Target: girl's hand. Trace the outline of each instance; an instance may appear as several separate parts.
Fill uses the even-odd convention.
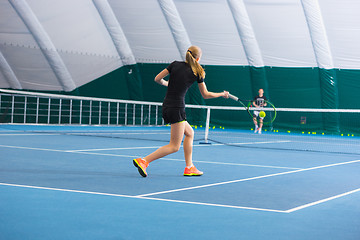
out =
[[[229,98],[229,92],[227,91],[223,91],[222,95],[223,93],[222,97],[227,98]]]

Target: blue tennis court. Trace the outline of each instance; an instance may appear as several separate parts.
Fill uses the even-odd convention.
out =
[[[142,140],[138,137],[132,139],[130,135],[161,134],[167,134],[170,127],[85,127],[90,131],[95,129],[97,133],[111,131],[127,132],[127,137],[105,137],[75,134],[72,126],[43,126],[6,124],[0,126],[0,145],[1,151],[0,172],[0,239],[180,239],[188,237],[202,239],[359,239],[360,207],[360,156],[356,151],[352,153],[288,150],[279,148],[294,141],[294,134],[283,135],[269,132],[258,136],[249,131],[221,131],[229,136],[238,134],[242,144],[262,145],[256,148],[230,146],[218,143],[204,144],[194,141],[194,164],[205,173],[200,177],[182,177],[185,164],[182,150],[150,164],[147,178],[142,178],[132,163],[133,158],[146,155],[166,143],[159,141]],[[295,144],[303,144],[307,141],[332,144],[328,137],[320,136],[298,136]],[[359,148],[360,138],[353,137],[350,142],[345,142],[348,148]],[[331,137],[340,146],[344,138]],[[273,149],[263,147],[274,144],[278,145]],[[277,144],[269,139],[278,139]]]

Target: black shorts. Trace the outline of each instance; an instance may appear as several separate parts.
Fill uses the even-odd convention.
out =
[[[186,121],[186,117],[185,108],[163,107],[162,108],[162,116],[166,124],[170,124]]]

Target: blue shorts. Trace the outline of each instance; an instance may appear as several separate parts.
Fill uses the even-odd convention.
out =
[[[185,108],[169,107],[164,107],[163,105],[162,110],[162,116],[166,124],[170,124],[186,121],[186,117]]]

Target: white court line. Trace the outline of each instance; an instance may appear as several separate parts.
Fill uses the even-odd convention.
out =
[[[11,148],[21,149],[32,150],[47,151],[62,152],[66,152],[66,150],[62,150],[50,149],[41,148],[25,147],[18,146],[4,145],[0,145],[0,147]]]
[[[81,152],[100,151],[121,150],[141,149],[145,149],[158,148],[162,146],[152,146],[150,147],[135,147],[117,148],[111,148],[93,149],[86,149],[72,150],[68,150],[68,152]],[[252,144],[250,145],[256,144],[280,143],[291,142],[289,141],[267,141],[265,142],[255,142],[237,143],[230,143],[228,144],[237,145],[247,145]],[[200,147],[219,146],[223,146],[227,144],[224,144],[217,143],[215,144],[201,144],[193,145],[193,147]],[[182,144],[181,147],[183,147]]]
[[[227,165],[242,166],[255,167],[270,168],[287,169],[303,169],[301,168],[287,167],[275,166],[263,165],[245,164],[233,163],[217,162],[213,162],[197,160],[193,162],[200,163],[214,164],[223,165]],[[170,160],[172,159],[166,158],[163,159]],[[181,161],[184,161],[182,158]]]
[[[278,173],[265,175],[254,177],[229,181],[221,182],[210,184],[201,185],[192,187],[169,190],[139,195],[137,195],[143,197],[146,196],[150,196],[163,194],[176,192],[190,190],[209,187],[216,186],[233,183],[248,181],[253,180],[260,179],[277,176],[290,174],[295,173],[308,171],[318,169],[336,166],[354,163],[360,162],[360,160],[354,160],[352,161],[344,162],[326,165],[309,168],[301,169],[297,170]]]
[[[147,146],[149,147],[133,147],[117,148],[111,148],[95,149],[89,149],[73,150],[67,150],[67,152],[83,152],[98,151],[102,151],[119,150],[124,150],[141,149],[147,149],[158,148],[162,146],[149,146],[151,147]]]
[[[105,156],[118,157],[135,158],[139,156],[133,155],[129,155],[111,154],[99,153],[85,152],[81,152],[69,150],[62,150],[50,149],[38,148],[26,147],[16,146],[4,145],[0,145],[0,147],[11,148],[20,149],[31,150],[46,151],[61,152],[68,153],[83,154],[92,155]],[[194,162],[212,164],[230,165],[239,166],[255,167],[268,168],[290,169],[302,169],[300,168],[287,167],[275,166],[264,165],[244,164],[230,163],[214,162],[202,161],[194,160]],[[182,162],[185,160],[183,159],[166,158],[162,158],[158,160],[177,161]]]
[[[222,207],[239,209],[250,210],[263,211],[270,212],[287,213],[286,211],[273,209],[258,208],[250,207],[235,206],[229,205],[215,204],[199,202],[188,201],[176,200],[166,199],[156,198],[146,197],[136,196],[117,194],[104,193],[98,192],[84,191],[78,190],[64,189],[56,188],[44,187],[36,186],[24,185],[14,184],[4,183],[0,183],[0,185],[6,186],[17,187],[25,188],[38,189],[45,190],[58,191],[65,192],[78,193],[96,195],[108,196],[117,197],[129,198],[140,199],[151,200],[167,202],[184,203],[186,204],[201,205],[205,206]]]
[[[324,199],[310,203],[293,208],[285,211],[285,212],[290,213],[303,209],[309,207],[322,203],[335,199],[352,194],[360,191],[360,188],[341,194],[337,195]]]
[[[149,198],[148,196],[161,194],[188,190],[208,187],[212,186],[228,184],[231,183],[247,181],[288,174],[307,171],[324,168],[342,165],[360,162],[360,160],[355,160],[351,161],[332,164],[303,169],[273,174],[266,175],[255,177],[230,181],[204,185],[186,188],[176,189],[172,190],[153,193],[145,194],[134,196],[120,195],[96,193],[91,193],[94,194],[130,197],[135,198],[150,199],[164,201],[189,203],[202,205],[217,206],[227,207],[234,208],[248,209],[266,211],[289,213],[308,207],[338,198],[360,191],[360,189],[358,189],[342,194],[307,204],[291,209],[285,211],[268,209],[254,208],[243,207],[226,205],[222,205],[202,203],[190,202],[174,200],[163,199],[157,198]],[[66,152],[62,150],[43,149],[29,148],[25,147],[5,146],[7,147],[22,148],[34,150],[52,151],[61,152]],[[27,187],[24,185],[16,185],[12,184],[0,183],[0,185],[22,186]],[[70,190],[62,189],[62,191],[77,192],[81,192],[85,193],[84,191]],[[83,154],[110,155],[108,154],[83,153],[79,154]],[[34,188],[41,188],[43,187],[27,186]],[[46,188],[42,189],[56,190],[57,189]],[[1,147],[6,145],[0,145]]]
[[[245,145],[252,144],[250,145],[257,144],[262,144],[277,143],[287,143],[292,141],[284,140],[280,140],[278,141],[272,141],[258,142],[254,142],[238,143],[228,143],[228,144],[235,145]],[[226,144],[222,144],[222,145],[226,145]]]
[[[27,134],[29,133],[23,134],[25,133],[11,134],[4,134],[0,133],[0,136],[33,136],[37,135],[42,136],[47,135],[45,136],[52,135],[60,135],[62,134],[50,133],[52,134],[40,133],[35,133]]]

